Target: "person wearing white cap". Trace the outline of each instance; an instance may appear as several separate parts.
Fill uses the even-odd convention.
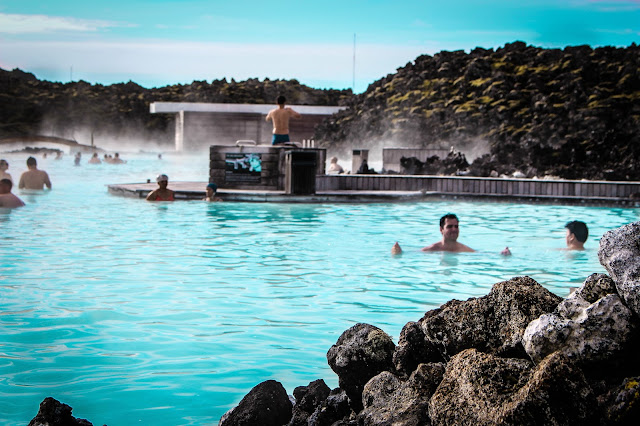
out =
[[[169,177],[165,174],[159,174],[156,179],[159,188],[152,191],[147,195],[146,200],[149,201],[175,201],[174,191],[167,189]]]

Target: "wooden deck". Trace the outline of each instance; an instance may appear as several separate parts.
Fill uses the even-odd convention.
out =
[[[395,202],[408,201],[415,201],[424,199],[425,195],[422,191],[326,191],[310,195],[293,195],[287,194],[283,191],[265,190],[219,189],[217,195],[225,201],[246,202],[309,203],[336,203],[340,202],[349,203]],[[205,189],[207,182],[171,182],[168,188],[174,190],[176,200],[202,200],[205,196]],[[110,194],[144,199],[150,191],[157,188],[157,183],[133,183],[131,184],[120,184],[108,185],[108,190]]]
[[[247,202],[310,203],[360,203],[422,201],[446,199],[548,204],[640,207],[640,199],[636,198],[634,190],[640,192],[640,182],[630,182],[617,183],[605,182],[565,181],[538,181],[534,180],[409,176],[390,176],[343,175],[339,176],[317,176],[317,192],[312,195],[290,195],[280,190],[218,189],[218,196],[226,201]],[[178,182],[172,181],[168,187],[176,192],[176,200],[203,200],[207,182]],[[114,184],[107,186],[110,194],[144,199],[150,191],[157,188],[157,183],[146,183]],[[327,185],[327,177],[333,185]],[[579,185],[580,190],[576,191],[575,184]],[[617,196],[625,193],[631,194],[624,196]]]

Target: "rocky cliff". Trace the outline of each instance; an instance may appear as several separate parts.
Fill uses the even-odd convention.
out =
[[[626,48],[577,46],[560,49],[543,49],[515,42],[495,50],[478,48],[468,53],[461,51],[443,51],[432,56],[424,55],[368,87],[365,93],[350,98],[348,109],[336,115],[317,129],[315,138],[334,148],[355,144],[359,148],[390,146],[437,148],[454,148],[473,155],[483,154],[473,162],[471,169],[473,175],[487,176],[492,170],[507,174],[518,170],[527,175],[551,175],[573,179],[640,180],[640,48],[634,44]]]

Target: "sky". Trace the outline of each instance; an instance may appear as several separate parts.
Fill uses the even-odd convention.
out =
[[[295,79],[314,88],[354,89],[357,94],[365,91],[368,85],[412,61],[421,54],[432,55],[443,50],[471,50],[477,47],[498,48],[517,40],[539,47],[560,48],[571,45],[612,46],[624,47],[640,42],[640,0],[466,0],[462,1],[396,0],[255,1],[251,0],[111,0],[107,1],[67,0],[0,0],[0,68],[7,70],[17,68],[33,73],[40,79],[64,82],[83,80],[93,84],[109,84],[133,81],[147,88],[219,79]]]

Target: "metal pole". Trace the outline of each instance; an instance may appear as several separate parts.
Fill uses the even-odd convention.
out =
[[[355,75],[356,55],[356,35],[354,32],[353,45],[353,69],[352,90],[355,94]]]

